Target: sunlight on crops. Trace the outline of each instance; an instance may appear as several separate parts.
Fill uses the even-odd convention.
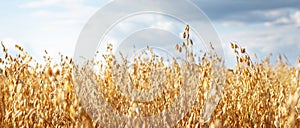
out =
[[[236,58],[236,65],[234,69],[226,68],[222,66],[222,58],[220,58],[213,52],[205,53],[199,58],[194,57],[195,53],[191,50],[194,42],[190,38],[188,26],[183,34],[184,42],[173,47],[186,57],[182,62],[175,61],[170,61],[167,66],[163,58],[157,58],[149,48],[149,58],[137,58],[129,68],[125,57],[122,62],[116,61],[115,55],[111,52],[113,48],[110,44],[107,48],[107,54],[103,55],[105,62],[92,64],[101,67],[102,75],[97,75],[74,64],[72,58],[61,55],[59,63],[53,62],[50,56],[46,53],[44,57],[46,64],[40,64],[34,61],[30,54],[23,50],[19,45],[15,47],[21,52],[15,56],[10,55],[3,44],[2,47],[3,58],[0,58],[0,80],[0,127],[19,127],[23,126],[28,127],[55,127],[59,126],[66,127],[100,127],[103,122],[108,123],[109,114],[105,119],[98,116],[108,111],[94,104],[89,94],[84,95],[85,89],[80,90],[73,82],[79,82],[84,83],[84,78],[74,80],[73,72],[91,73],[91,77],[97,81],[98,91],[112,107],[120,113],[129,116],[152,116],[160,113],[169,107],[180,96],[178,92],[184,86],[198,86],[195,102],[190,112],[185,115],[184,118],[178,121],[175,127],[288,127],[293,127],[300,126],[300,78],[299,74],[300,68],[300,58],[298,58],[298,66],[292,66],[282,60],[279,54],[278,61],[271,63],[269,57],[262,61],[258,62],[253,62],[245,49],[238,45],[233,43],[231,45],[232,50]],[[151,86],[164,88],[166,91],[156,97],[151,97],[152,102],[135,102],[124,95],[118,90],[128,90],[130,94],[130,87],[123,86],[129,84],[134,88],[141,91],[148,91]],[[214,78],[223,77],[213,69],[216,65],[225,70],[224,79],[225,85],[220,85]],[[116,122],[109,122],[114,126],[122,126]],[[142,124],[132,124],[125,126],[143,126]],[[91,100],[91,102],[84,104],[84,100]],[[216,91],[216,95],[212,95],[212,90]],[[144,109],[137,110],[137,106]],[[210,50],[214,51],[213,45]],[[217,107],[212,106],[215,103]],[[219,102],[215,101],[219,98]],[[162,123],[158,121],[155,123]],[[88,87],[82,87],[88,89]]]

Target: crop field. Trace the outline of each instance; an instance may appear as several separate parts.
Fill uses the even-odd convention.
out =
[[[139,116],[152,116],[160,113],[171,105],[179,96],[178,91],[184,86],[199,86],[196,95],[196,100],[192,108],[182,119],[178,120],[174,127],[300,127],[300,57],[296,66],[290,65],[279,56],[277,61],[271,63],[270,56],[258,62],[252,61],[251,57],[243,47],[233,43],[231,44],[232,52],[235,54],[236,64],[235,68],[227,68],[222,65],[222,59],[212,52],[208,53],[203,53],[201,57],[195,58],[195,54],[191,49],[194,42],[190,39],[187,27],[183,36],[185,40],[174,47],[179,53],[186,55],[183,62],[172,61],[167,66],[162,57],[157,59],[149,47],[150,58],[136,58],[131,67],[127,66],[126,58],[121,62],[116,61],[116,58],[112,51],[113,47],[110,44],[107,48],[107,54],[103,55],[104,62],[100,63],[91,63],[95,66],[99,65],[102,75],[91,72],[84,68],[79,68],[74,62],[71,57],[61,55],[58,63],[54,62],[45,50],[44,62],[43,64],[36,62],[33,57],[20,46],[15,47],[20,53],[16,55],[11,55],[6,47],[2,43],[2,51],[0,61],[0,127],[102,127],[102,122],[111,123],[111,126],[121,126],[148,127],[141,124],[118,124],[118,121],[114,122],[110,122],[109,116],[100,117],[101,113],[111,114],[92,102],[84,104],[88,97],[84,97],[85,91],[80,89],[75,83],[84,83],[85,78],[74,80],[73,72],[89,73],[92,78],[97,82],[98,91],[112,107],[119,112],[130,117]],[[117,88],[124,88],[125,83],[131,83],[132,86],[142,92],[149,89],[153,84],[160,86],[168,90],[157,98],[152,98],[154,102],[144,103],[137,103],[132,101],[121,93]],[[215,101],[212,99],[219,99],[214,109],[209,109],[204,106]],[[219,77],[224,77],[224,85],[214,86],[211,83],[218,85],[220,84],[214,80]],[[217,64],[222,71],[224,68],[224,74],[218,73],[214,69]],[[218,92],[214,95],[211,95],[211,90]],[[136,112],[136,106],[143,108]],[[215,51],[212,45],[210,50]],[[161,123],[159,120],[155,123]],[[90,87],[82,87],[88,89]],[[126,70],[129,68],[133,70]]]

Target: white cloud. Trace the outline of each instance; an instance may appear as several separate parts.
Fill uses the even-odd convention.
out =
[[[298,11],[293,15],[292,14],[291,19],[293,19],[297,27],[300,27],[300,10]]]
[[[20,39],[26,39],[26,42],[30,42],[33,47],[30,49],[30,53],[41,53],[34,57],[39,59],[42,58],[42,54],[44,50],[47,50],[50,55],[55,56],[60,52],[65,55],[72,56],[74,52],[74,50],[78,36],[82,28],[88,20],[94,13],[98,8],[97,6],[103,6],[105,2],[103,0],[100,2],[94,2],[97,4],[90,5],[86,4],[87,0],[35,0],[23,4],[18,6],[22,9],[26,10],[30,10],[30,14],[25,14],[31,16],[29,21],[35,24],[34,28],[26,35],[28,37],[20,37]],[[20,44],[19,42],[16,44]]]
[[[20,7],[29,8],[39,8],[53,6],[58,6],[62,7],[73,8],[77,6],[80,6],[80,0],[37,0],[35,1],[29,2],[21,5]]]
[[[279,18],[273,21],[263,23],[266,25],[264,26],[271,27],[277,25],[281,25],[286,24],[284,25],[289,24],[293,23],[292,22],[289,18],[285,17],[280,17],[282,18]]]
[[[62,0],[66,2],[63,2],[59,0],[61,2],[54,2],[48,5],[49,6],[61,6],[66,9],[63,11],[55,11],[47,9],[39,9],[34,12],[33,12],[32,16],[36,17],[45,18],[49,18],[58,20],[65,20],[70,21],[71,19],[83,22],[87,22],[86,21],[97,9],[96,7],[88,6],[83,5],[80,1],[76,0]],[[57,22],[56,20],[55,22]],[[61,21],[63,22],[65,21]]]
[[[279,9],[275,10],[267,11],[263,13],[265,16],[269,16],[269,17],[273,18],[273,20],[265,22],[265,26],[270,27],[278,25],[287,25],[296,27],[300,27],[300,10],[286,9]]]
[[[268,18],[275,19],[279,18],[280,17],[288,16],[290,14],[291,10],[294,10],[291,8],[277,8],[279,9],[266,10],[254,11],[253,13],[259,14],[264,16]]]
[[[287,7],[283,8],[267,9],[257,10],[253,10],[246,12],[242,12],[237,14],[231,15],[225,19],[218,21],[225,27],[236,26],[240,26],[252,24],[263,24],[267,27],[271,27],[281,25],[291,26],[298,27],[300,26],[300,10],[295,8]]]
[[[34,10],[32,14],[32,17],[39,18],[42,20],[47,20],[47,21],[51,26],[53,30],[53,25],[62,25],[57,27],[59,28],[63,27],[66,25],[77,25],[83,26],[92,15],[98,9],[96,5],[86,5],[83,3],[87,0],[36,0],[20,5],[21,8],[29,8]],[[103,1],[98,4],[106,3]]]

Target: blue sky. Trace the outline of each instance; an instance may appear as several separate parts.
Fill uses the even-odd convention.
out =
[[[245,1],[239,0],[225,0],[221,1],[213,0],[191,0],[202,9],[210,19],[221,39],[225,54],[227,66],[234,63],[232,50],[230,50],[230,42],[236,42],[247,49],[251,56],[256,52],[261,60],[272,52],[275,59],[278,53],[286,55],[290,63],[294,65],[296,63],[296,59],[300,54],[300,2],[296,0],[267,0],[263,1],[259,0]],[[110,0],[15,0],[11,1],[2,1],[0,5],[0,40],[4,42],[12,50],[15,43],[22,46],[34,56],[38,60],[42,58],[45,48],[51,56],[58,56],[58,51],[66,55],[73,56],[76,42],[82,28],[92,15],[99,9],[107,4]]]

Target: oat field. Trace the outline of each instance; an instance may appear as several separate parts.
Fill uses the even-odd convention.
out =
[[[126,70],[127,66],[126,58],[120,63],[116,60],[115,56],[112,52],[113,46],[108,46],[106,55],[102,55],[105,61],[101,63],[92,63],[98,65],[103,73],[101,77],[93,72],[91,76],[97,81],[98,92],[119,112],[129,116],[151,116],[159,113],[170,106],[178,97],[178,92],[182,86],[186,86],[183,81],[183,75],[189,74],[186,80],[191,84],[199,86],[197,95],[197,99],[190,112],[185,115],[185,117],[177,122],[174,127],[300,127],[300,57],[296,66],[291,66],[279,56],[277,62],[271,62],[269,57],[259,62],[252,61],[251,57],[243,47],[233,43],[231,45],[232,51],[235,55],[236,62],[236,66],[232,69],[220,66],[224,71],[224,85],[221,87],[215,86],[211,86],[214,77],[218,77],[218,73],[213,70],[214,66],[223,60],[213,53],[205,53],[199,58],[195,58],[194,53],[191,49],[194,43],[190,38],[188,26],[183,36],[185,41],[173,47],[186,56],[182,63],[174,61],[167,66],[163,62],[163,58],[155,58],[155,54],[151,54],[151,49],[148,49],[151,56],[149,60],[140,58],[135,60],[132,66],[132,70]],[[21,46],[15,45],[20,53],[16,55],[9,54],[8,50],[2,43],[2,58],[0,58],[0,98],[0,127],[100,127],[103,122],[107,123],[105,118],[97,117],[99,113],[91,113],[91,109],[96,109],[103,113],[107,112],[96,106],[98,104],[83,104],[82,99],[88,100],[89,98],[79,95],[85,92],[78,93],[78,86],[74,83],[84,81],[84,78],[75,80],[73,76],[73,72],[82,72],[83,68],[79,68],[74,62],[71,57],[61,55],[59,64],[54,62],[45,50],[44,64],[37,63],[29,53],[23,50]],[[122,88],[122,84],[130,82],[137,89],[143,91],[149,89],[152,83],[164,87],[169,91],[149,103],[135,103],[117,91],[117,87]],[[216,108],[211,110],[204,107],[206,103],[215,102],[208,99],[220,98],[216,104]],[[134,106],[138,106],[142,108],[139,112],[133,111]],[[211,96],[209,92],[213,89],[217,90],[217,94]],[[123,125],[116,122],[111,122],[112,126],[119,125]],[[129,126],[141,126],[136,123]],[[212,45],[211,51],[215,50]],[[207,120],[201,121],[202,118]]]

